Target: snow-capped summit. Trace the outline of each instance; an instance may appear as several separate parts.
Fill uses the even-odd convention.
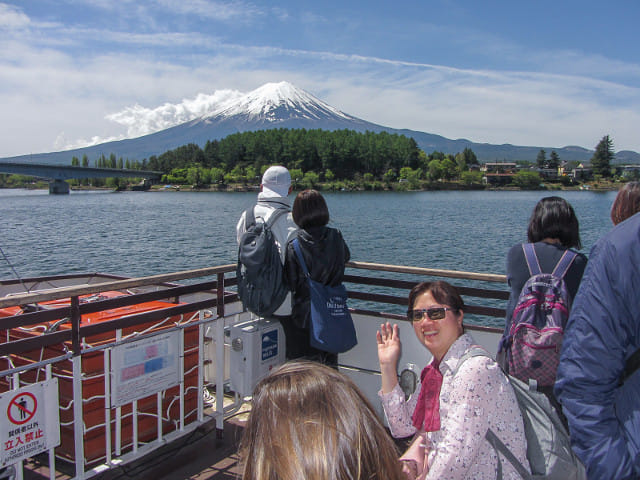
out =
[[[284,81],[277,83],[268,83],[232,101],[228,102],[218,110],[212,113],[209,117],[217,116],[226,117],[241,116],[250,121],[257,121],[276,122],[294,118],[314,120],[324,120],[334,117],[343,120],[354,120],[355,118],[345,114],[315,97],[309,93],[288,82]]]

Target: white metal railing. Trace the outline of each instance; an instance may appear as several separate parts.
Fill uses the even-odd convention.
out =
[[[225,377],[225,348],[214,348],[215,354],[215,381],[213,385],[204,379],[204,365],[213,359],[205,358],[208,343],[215,342],[217,346],[225,344],[225,328],[241,319],[237,312],[217,319],[215,312],[200,310],[190,318],[176,322],[166,329],[169,318],[159,323],[165,327],[162,332],[178,331],[180,356],[178,360],[179,385],[155,393],[155,411],[151,412],[140,406],[140,399],[114,408],[110,406],[114,348],[157,335],[159,329],[150,327],[128,335],[118,330],[113,341],[99,345],[90,345],[84,338],[82,355],[66,354],[18,366],[14,358],[9,369],[0,372],[0,378],[5,378],[12,391],[41,380],[41,371],[45,370],[44,381],[55,377],[66,385],[59,388],[64,392],[67,384],[72,386],[72,400],[66,401],[61,397],[59,408],[61,416],[60,426],[64,444],[47,452],[50,478],[55,479],[57,474],[56,465],[74,463],[73,479],[90,478],[111,468],[133,461],[190,432],[205,422],[215,419],[217,429],[222,430],[224,419],[239,409],[243,400],[236,395],[230,404],[225,405],[224,386],[229,379]],[[94,362],[102,355],[102,373],[87,373],[82,363]],[[204,390],[215,385],[215,403],[208,405],[205,413]],[[155,423],[155,433],[141,432],[138,426],[148,418],[152,418]],[[95,412],[88,410],[88,405],[102,403],[103,419],[95,422]],[[185,346],[185,334],[193,335],[197,331],[197,344]],[[16,479],[23,479],[24,461],[16,463]],[[197,356],[196,366],[190,366],[192,359],[185,363],[185,357]],[[97,392],[90,391],[98,384],[102,385]],[[66,374],[69,363],[71,363],[71,374]],[[71,449],[67,443],[70,439],[74,441]],[[195,400],[195,409],[188,408]],[[215,336],[207,336],[213,331]]]

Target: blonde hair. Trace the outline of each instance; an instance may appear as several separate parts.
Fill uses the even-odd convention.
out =
[[[358,388],[348,377],[325,365],[307,361],[298,361],[284,364],[258,383],[254,392],[252,408],[240,447],[243,480],[404,480],[396,446],[378,419],[370,403]]]

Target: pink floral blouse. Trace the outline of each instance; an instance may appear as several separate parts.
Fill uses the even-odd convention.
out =
[[[455,341],[441,361],[440,370],[443,375],[443,382],[440,394],[440,410],[441,430],[433,432],[419,432],[428,450],[427,462],[429,469],[426,479],[457,479],[494,480],[496,476],[497,462],[496,452],[484,437],[490,427],[527,469],[526,444],[522,417],[513,391],[507,379],[495,361],[485,356],[471,357],[462,364],[456,375],[452,374],[462,356],[475,343],[470,335],[464,334]],[[420,383],[417,388],[411,397],[405,401],[404,393],[398,385],[388,394],[379,393],[392,436],[400,438],[417,433],[410,420],[419,394]],[[503,478],[516,480],[521,478],[507,460],[500,454],[503,470]]]

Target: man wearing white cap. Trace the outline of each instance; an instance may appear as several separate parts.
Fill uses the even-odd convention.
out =
[[[260,216],[266,223],[276,210],[285,209],[288,213],[279,217],[271,227],[272,232],[279,250],[282,263],[284,265],[287,241],[290,235],[298,229],[291,216],[291,207],[287,196],[292,190],[290,172],[283,166],[271,166],[263,173],[258,201],[254,208],[254,215],[257,220]],[[273,317],[289,317],[291,313],[291,293],[289,293],[281,305],[274,313]],[[239,245],[241,239],[246,230],[245,221],[245,213],[244,211],[237,225],[237,241]]]

